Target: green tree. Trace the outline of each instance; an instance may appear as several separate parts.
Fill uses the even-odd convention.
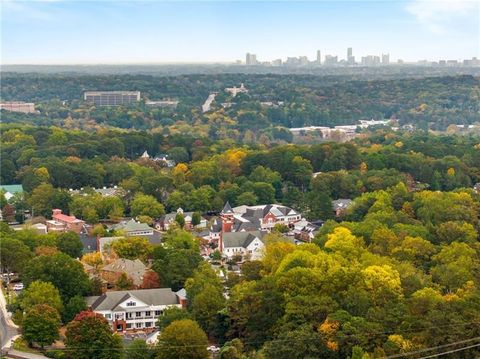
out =
[[[248,192],[250,191],[240,194],[237,198],[237,200],[238,204],[245,205],[253,205],[257,204],[258,200],[257,196],[252,192]]]
[[[2,273],[18,272],[22,272],[26,265],[33,256],[33,252],[21,241],[13,238],[7,234],[1,232],[0,249],[0,261]]]
[[[46,304],[37,304],[27,311],[22,323],[22,335],[31,347],[35,342],[43,349],[45,345],[49,345],[59,338],[60,316],[57,310]]]
[[[34,281],[24,290],[21,296],[21,304],[22,308],[26,311],[36,305],[41,304],[47,304],[51,307],[57,310],[58,313],[62,313],[63,307],[62,300],[59,292],[57,288],[52,284],[48,282]]]
[[[63,312],[62,319],[64,323],[67,323],[73,320],[77,314],[88,309],[85,299],[81,296],[77,295],[73,297],[69,299],[69,300],[65,305],[64,311]]]
[[[167,308],[164,310],[162,315],[158,317],[157,323],[157,327],[158,325],[160,331],[161,331],[172,323],[172,322],[185,319],[192,319],[190,312],[184,309],[174,307],[170,308]]]
[[[27,287],[34,281],[39,280],[45,282],[51,282],[59,291],[64,302],[76,295],[86,295],[90,289],[90,282],[88,277],[83,268],[82,264],[78,261],[63,253],[59,253],[49,256],[41,256],[33,258],[29,263],[24,272],[23,281]]]
[[[179,226],[180,228],[184,228],[185,224],[185,220],[183,214],[181,213],[177,213],[175,217],[175,221]]]
[[[83,249],[83,245],[80,239],[79,235],[73,232],[66,232],[58,235],[58,246],[59,250],[65,253],[74,258],[80,258],[82,254]]]
[[[128,277],[126,273],[121,273],[121,274],[115,283],[116,288],[119,290],[128,290],[133,288],[133,281],[132,279]]]
[[[163,330],[159,338],[157,359],[175,359],[179,358],[190,359],[206,359],[210,357],[206,348],[207,348],[208,343],[206,335],[196,322],[188,319],[182,319],[184,320],[175,321]]]
[[[138,259],[146,260],[149,256],[153,250],[152,246],[146,238],[140,237],[130,237],[126,238],[123,238],[113,242],[112,244],[112,248],[119,257],[133,260]]]
[[[65,340],[66,347],[70,356],[75,359],[114,359],[122,357],[122,342],[120,337],[112,332],[110,325],[102,315],[91,311],[83,311],[76,316],[66,327]]]
[[[232,340],[225,343],[221,349],[219,356],[220,359],[245,359],[247,358],[245,354],[244,353],[244,348],[243,344],[240,339],[236,338]]]
[[[192,216],[192,220],[191,222],[192,226],[196,226],[200,224],[201,222],[201,214],[198,212],[194,212]]]
[[[149,195],[145,195],[141,193],[137,193],[134,197],[131,204],[131,212],[132,216],[136,217],[137,216],[144,215],[148,216],[152,218],[157,218],[165,214],[164,206],[156,200],[155,197]]]
[[[317,358],[337,358],[337,354],[326,347],[319,333],[313,330],[310,325],[305,325],[290,331],[286,330],[281,332],[276,340],[270,342],[266,342],[263,349],[266,358],[290,359]]]
[[[147,344],[144,340],[138,339],[134,339],[128,346],[125,350],[125,358],[132,359],[155,359],[155,349]]]

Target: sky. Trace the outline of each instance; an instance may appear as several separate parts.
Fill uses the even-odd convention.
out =
[[[346,58],[346,47],[352,47],[357,60],[362,56],[389,53],[391,60],[402,59],[406,61],[473,58],[480,57],[480,0],[461,1],[457,0],[309,1],[124,1],[98,0],[94,1],[52,0],[33,1],[1,0],[1,64],[116,64],[139,63],[202,63],[244,61],[246,52],[255,53],[261,62],[291,56],[308,56],[312,61],[319,49],[323,55],[330,54]]]

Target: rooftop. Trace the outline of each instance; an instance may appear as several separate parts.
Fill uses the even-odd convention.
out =
[[[87,304],[94,310],[98,311],[107,310],[115,310],[119,304],[130,298],[135,298],[144,303],[151,306],[160,305],[174,305],[179,303],[179,295],[183,294],[180,289],[179,294],[174,292],[169,288],[157,288],[153,289],[134,290],[124,291],[115,291],[107,292],[100,296],[87,297],[86,300]]]

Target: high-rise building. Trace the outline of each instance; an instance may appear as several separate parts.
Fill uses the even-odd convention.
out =
[[[257,61],[256,54],[247,53],[246,56],[246,65],[250,66],[253,65],[257,65]]]
[[[328,55],[326,55],[325,58],[324,64],[327,65],[336,65],[338,62],[338,56]]]
[[[351,47],[347,48],[347,62],[349,65],[353,65],[355,62],[355,57],[353,55],[353,51]]]
[[[300,56],[299,59],[300,64],[302,65],[306,65],[310,62],[309,61],[307,56]]]
[[[317,50],[316,57],[316,62],[319,64],[321,64],[322,60],[321,62],[321,51],[319,50]]]
[[[84,101],[91,102],[99,106],[114,106],[125,105],[133,103],[140,101],[140,91],[86,91],[84,94]]]
[[[388,65],[389,63],[389,54],[382,54],[382,64],[384,65]]]

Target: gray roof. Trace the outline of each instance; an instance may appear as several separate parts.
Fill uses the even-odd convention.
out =
[[[121,258],[103,267],[102,271],[107,271],[119,273],[126,273],[128,277],[130,277],[133,281],[134,285],[138,285],[142,284],[144,275],[147,268],[139,259],[132,260]]]
[[[227,201],[221,213],[225,214],[230,213],[234,214],[233,210],[228,201]]]
[[[262,239],[265,233],[260,231],[253,231],[251,232],[232,232],[224,233],[222,238],[223,242],[225,248],[235,247],[239,247],[246,248],[256,237],[263,241]]]
[[[113,226],[112,225],[112,229],[117,230],[122,230],[126,232],[141,231],[150,231],[154,229],[144,223],[137,222],[133,219],[132,219],[127,222],[121,222]]]
[[[107,292],[100,296],[87,297],[86,300],[87,304],[94,310],[98,311],[107,310],[115,310],[118,306],[121,303],[129,298],[135,298],[149,305],[173,305],[179,303],[179,296],[169,288],[157,288],[155,289],[129,290],[125,291],[115,291]]]
[[[332,201],[332,206],[335,211],[341,209],[346,209],[353,201],[349,199],[339,199]]]

